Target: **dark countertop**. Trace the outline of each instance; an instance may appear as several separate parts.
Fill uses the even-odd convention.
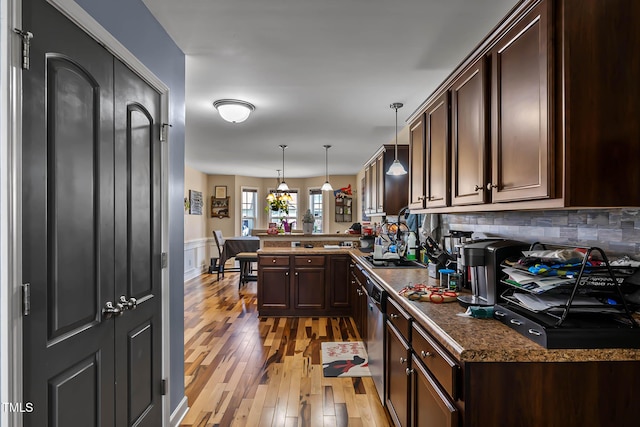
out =
[[[567,362],[590,361],[622,361],[629,360],[640,361],[640,349],[563,349],[549,350],[526,338],[495,319],[478,319],[467,317],[461,317],[456,314],[465,312],[465,308],[456,302],[441,304],[411,301],[399,295],[398,291],[408,284],[423,283],[427,285],[438,286],[436,280],[428,276],[427,269],[399,268],[395,269],[373,268],[361,262],[360,265],[377,280],[408,313],[446,348],[454,357],[463,362]],[[362,252],[353,249],[352,257],[357,261]]]

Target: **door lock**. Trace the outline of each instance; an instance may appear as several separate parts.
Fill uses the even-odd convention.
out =
[[[114,316],[120,316],[123,314],[124,308],[122,304],[121,303],[117,303],[114,305],[111,301],[107,301],[109,302],[106,302],[105,306],[102,311],[102,313],[105,319],[109,319]]]
[[[128,299],[127,299],[125,295],[121,295],[120,298],[119,303],[123,306],[124,310],[133,310],[137,308],[137,302],[136,298],[132,297]]]

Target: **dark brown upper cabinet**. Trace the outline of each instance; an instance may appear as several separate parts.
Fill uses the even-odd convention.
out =
[[[451,147],[452,153],[451,198],[452,206],[475,204],[480,204],[488,202],[488,192],[486,188],[488,181],[488,164],[489,144],[487,120],[487,75],[485,71],[485,57],[481,58],[460,75],[453,83],[451,90],[451,118],[452,136]]]
[[[410,209],[422,209],[426,207],[425,203],[426,199],[424,167],[425,167],[425,137],[424,112],[410,124],[409,164],[409,205]]]
[[[521,20],[502,36],[489,53],[492,66],[491,83],[492,178],[486,189],[491,190],[492,202],[500,202],[546,198],[553,197],[552,185],[554,162],[552,140],[549,130],[550,92],[549,71],[552,54],[550,41],[549,8],[552,2],[548,1],[539,4],[523,16]]]
[[[437,98],[425,112],[425,127],[426,157],[425,180],[427,191],[426,208],[444,207],[449,205],[449,149],[450,145],[449,118],[450,105],[449,100],[449,94],[448,91]]]

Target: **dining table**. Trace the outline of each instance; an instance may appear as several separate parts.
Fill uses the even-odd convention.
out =
[[[220,260],[220,265],[224,266],[225,262],[240,253],[245,252],[257,252],[260,246],[260,241],[259,237],[253,236],[236,236],[225,238],[223,249]]]

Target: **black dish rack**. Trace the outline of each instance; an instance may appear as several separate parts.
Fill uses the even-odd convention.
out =
[[[512,283],[504,278],[501,283],[508,286],[500,295],[501,301],[495,308],[494,317],[513,329],[547,348],[640,348],[640,326],[633,314],[634,307],[626,301],[621,286],[625,280],[636,272],[637,268],[612,266],[603,250],[597,247],[589,247],[585,249],[583,260],[579,265],[567,268],[570,281],[548,290],[531,289]],[[524,292],[534,295],[552,295],[557,303],[551,303],[548,307],[536,310],[523,303],[513,295]],[[567,246],[533,243],[531,250],[539,246],[546,250],[550,245],[554,248],[580,248]],[[589,265],[589,259],[597,253],[602,260],[599,266]],[[534,275],[523,270],[523,274]]]

